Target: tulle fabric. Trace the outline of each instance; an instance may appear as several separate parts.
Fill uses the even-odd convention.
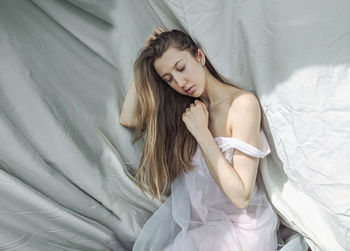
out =
[[[151,216],[144,226],[133,247],[134,251],[218,251],[268,251],[277,250],[277,230],[280,223],[278,217],[268,202],[262,188],[255,184],[253,195],[248,207],[242,210],[234,206],[213,180],[199,146],[191,162],[197,167],[187,173],[182,172],[173,182],[171,186],[171,194],[161,207]],[[230,137],[216,137],[215,140],[228,161],[232,166],[232,156],[235,148],[251,156],[263,158],[270,153],[270,148],[264,132],[260,130],[260,149],[238,139]]]

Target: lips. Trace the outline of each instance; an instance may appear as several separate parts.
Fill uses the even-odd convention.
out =
[[[185,92],[188,93],[192,92],[192,91],[194,88],[194,86],[190,86],[192,87],[185,89]]]

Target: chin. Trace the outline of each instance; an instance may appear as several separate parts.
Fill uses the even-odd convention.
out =
[[[195,92],[196,93],[192,93],[195,94],[192,96],[198,98],[202,96],[202,92],[201,91],[197,89]]]

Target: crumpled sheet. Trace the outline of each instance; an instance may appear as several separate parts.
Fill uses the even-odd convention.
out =
[[[127,0],[1,0],[0,6],[0,250],[130,250],[144,223],[160,205],[157,201],[144,197],[133,181],[142,149],[142,141],[131,144],[133,131],[119,125],[119,113],[132,76],[132,65],[147,36],[158,25],[185,30],[200,44],[215,67],[225,78],[240,87],[255,92],[260,101],[264,113],[263,128],[272,147],[272,154],[261,161],[259,179],[265,186],[268,197],[284,223],[279,230],[280,250],[306,250],[308,245],[314,250],[350,250],[350,167],[349,127],[350,123],[350,73],[349,69],[350,57],[350,1],[295,1],[187,0]]]

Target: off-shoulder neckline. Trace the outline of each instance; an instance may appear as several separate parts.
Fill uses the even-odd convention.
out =
[[[218,137],[214,137],[214,139],[219,138],[227,138],[241,140],[239,139],[234,137],[224,136],[216,136]]]
[[[214,140],[222,138],[225,139],[230,139],[235,140],[251,147],[254,148],[259,151],[261,152],[263,151],[258,148],[238,138],[225,136],[216,136],[218,137],[214,137]]]
[[[226,139],[235,140],[251,146],[256,148],[256,147],[238,138],[225,136],[218,136],[213,138],[215,139],[213,140],[220,139]]]

